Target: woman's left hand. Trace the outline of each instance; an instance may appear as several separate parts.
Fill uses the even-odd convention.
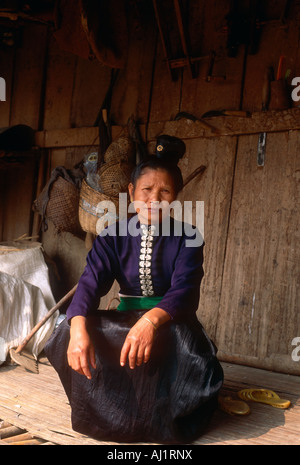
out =
[[[121,366],[125,366],[128,357],[129,366],[132,370],[136,366],[140,366],[143,362],[145,363],[149,360],[152,347],[155,335],[155,328],[148,321],[143,318],[141,318],[130,330],[126,338],[121,351],[120,362]]]
[[[120,362],[121,366],[125,366],[128,357],[129,367],[132,369],[140,365],[149,361],[152,347],[154,341],[156,329],[162,324],[168,321],[170,318],[169,314],[162,309],[156,307],[145,314],[144,314],[130,330],[126,338],[121,351]]]

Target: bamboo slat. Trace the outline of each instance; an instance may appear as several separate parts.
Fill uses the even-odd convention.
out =
[[[11,444],[22,441],[22,445],[27,445],[26,441],[33,441],[37,445],[118,445],[118,442],[110,442],[98,441],[77,433],[72,430],[70,422],[70,408],[65,394],[56,373],[50,365],[39,363],[39,374],[28,373],[20,367],[0,367],[0,420],[0,428],[4,429],[12,427],[22,431],[23,438],[16,435],[8,440],[0,440],[0,444]],[[250,415],[244,417],[230,416],[218,409],[215,414],[207,432],[194,443],[198,445],[222,444],[247,445],[300,445],[300,385],[298,376],[286,375],[269,371],[237,365],[223,363],[225,378],[222,394],[236,397],[238,390],[248,387],[267,388],[274,390],[283,398],[291,400],[292,406],[286,410],[277,409],[264,404],[249,403],[251,410]]]
[[[1,420],[0,423],[0,445],[54,445],[54,443],[48,442],[43,439],[34,437],[33,435],[27,432],[23,429],[17,427],[6,421]]]

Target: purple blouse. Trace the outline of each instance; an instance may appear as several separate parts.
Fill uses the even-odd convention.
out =
[[[168,234],[154,226],[142,225],[136,220],[136,234],[130,234],[128,226],[131,220],[121,221],[110,226],[95,239],[93,247],[87,257],[87,264],[79,281],[77,290],[67,311],[68,320],[77,315],[87,316],[89,311],[98,309],[100,298],[109,291],[115,279],[120,287],[120,294],[130,296],[163,296],[158,306],[164,310],[173,318],[179,313],[196,312],[200,295],[200,286],[203,275],[203,241],[194,240],[199,231],[195,230],[186,232],[185,224],[171,219]]]

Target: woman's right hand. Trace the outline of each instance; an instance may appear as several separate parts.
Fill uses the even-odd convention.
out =
[[[70,340],[67,352],[68,363],[71,368],[80,374],[85,375],[89,380],[92,377],[90,367],[96,368],[95,351],[86,327],[86,318],[81,316],[76,316],[71,319]]]

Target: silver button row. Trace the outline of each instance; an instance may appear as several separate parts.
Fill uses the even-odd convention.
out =
[[[141,225],[142,230],[141,243],[139,267],[139,275],[141,290],[143,296],[149,296],[154,295],[153,285],[152,281],[151,272],[152,248],[153,236],[155,230],[155,226],[148,227],[145,225]]]

